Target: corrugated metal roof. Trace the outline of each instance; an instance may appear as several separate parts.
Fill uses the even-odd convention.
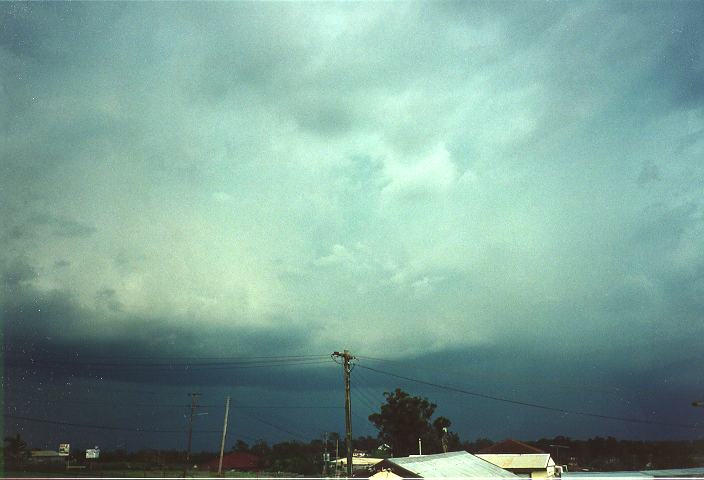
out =
[[[452,477],[492,479],[507,478],[516,479],[516,475],[464,451],[439,454],[387,459],[385,462],[395,465],[420,477]]]
[[[567,479],[571,478],[577,480],[585,480],[589,478],[641,478],[639,479],[655,478],[652,476],[639,471],[614,471],[612,472],[563,472],[561,476],[563,479]]]
[[[631,478],[635,477],[643,479],[648,478],[700,478],[704,477],[704,467],[697,467],[693,468],[674,469],[656,470],[628,471],[598,472],[563,472],[562,479],[571,478],[577,480],[592,478],[602,478],[606,477],[613,478]]]
[[[477,454],[476,456],[502,468],[507,469],[544,469],[551,465],[555,465],[549,454],[545,453],[533,454]]]
[[[704,467],[695,467],[693,468],[672,469],[656,470],[644,470],[640,472],[657,478],[658,477],[704,477]]]

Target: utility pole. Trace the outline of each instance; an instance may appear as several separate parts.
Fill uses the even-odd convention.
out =
[[[331,355],[334,357],[341,357],[343,360],[343,370],[345,386],[345,418],[346,436],[347,458],[347,476],[352,477],[353,450],[352,447],[352,428],[351,409],[350,386],[350,376],[351,368],[350,361],[356,358],[347,350],[344,350],[343,353],[335,352]]]
[[[565,445],[553,444],[548,445],[551,447],[555,447],[556,449],[556,454],[555,463],[558,464],[559,464],[559,449],[562,448],[569,449],[570,447]]]
[[[224,419],[223,430],[221,442],[220,455],[219,461],[218,476],[222,476],[222,469],[224,449],[227,429],[229,409],[230,405],[230,396],[227,396],[226,400],[225,413]]]
[[[197,399],[200,395],[200,393],[190,393],[189,396],[191,397],[190,418],[189,416],[188,438],[187,447],[186,462],[184,466],[184,479],[187,475],[191,458],[192,432],[193,420],[197,406]]]

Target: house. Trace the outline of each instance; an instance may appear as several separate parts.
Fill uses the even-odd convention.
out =
[[[479,451],[478,454],[541,454],[548,453],[535,447],[519,441],[511,439],[507,439],[494,444]]]
[[[364,470],[368,470],[383,460],[382,458],[377,458],[365,456],[353,456],[352,461],[352,468],[353,474],[360,471]],[[336,468],[340,471],[346,472],[347,458],[343,457],[332,461],[332,468]]]
[[[493,479],[516,479],[516,475],[464,451],[439,454],[384,459],[372,468],[372,475],[368,478],[376,480],[394,480],[400,478],[463,478],[488,480]]]
[[[233,470],[244,471],[254,471],[260,469],[260,459],[258,456],[244,452],[231,452],[223,456],[223,460],[222,467],[223,471]],[[201,469],[208,470],[212,472],[217,472],[219,467],[219,457],[218,457],[200,466]]]
[[[50,450],[30,450],[29,462],[33,464],[47,465],[62,466],[66,464],[66,455],[60,454],[59,452]]]
[[[548,453],[497,453],[483,454],[481,453],[476,456],[501,468],[509,471],[521,477],[525,477],[535,479],[550,479],[556,477],[556,469],[555,462]]]

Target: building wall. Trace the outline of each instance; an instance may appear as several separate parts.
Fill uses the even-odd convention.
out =
[[[543,480],[555,478],[554,477],[555,474],[553,466],[550,466],[545,469],[535,470],[531,471],[530,476],[533,479],[538,479]]]

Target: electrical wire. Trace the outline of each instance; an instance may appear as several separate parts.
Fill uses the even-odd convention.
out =
[[[180,430],[144,429],[140,428],[135,428],[119,427],[106,425],[86,424],[69,422],[44,419],[8,414],[3,414],[3,417],[18,420],[57,425],[74,427],[116,431],[126,431],[144,433],[186,433],[186,429]],[[222,433],[222,430],[193,430],[193,433]]]
[[[180,408],[189,407],[190,405],[185,403],[180,405],[178,404],[138,403],[134,403],[116,402],[112,403],[106,402],[95,402],[76,400],[69,398],[58,399],[54,398],[48,399],[40,403],[46,403],[55,404],[58,402],[63,402],[80,405],[93,406],[120,406],[150,408]],[[243,405],[231,404],[231,408],[252,409],[341,409],[345,407],[325,405],[323,406],[309,405]],[[224,409],[224,405],[203,405],[199,404],[198,408]],[[7,403],[7,398],[5,398],[5,407],[12,407],[11,403]],[[36,398],[32,398],[28,403],[30,404],[36,401]]]
[[[369,409],[374,410],[373,406],[360,394],[358,390],[353,387],[352,389],[351,387],[351,393],[354,397],[354,398],[362,403],[365,407]]]
[[[5,366],[18,367],[61,366],[73,367],[81,366],[123,368],[169,368],[180,367],[191,368],[206,367],[247,368],[258,368],[270,366],[297,365],[301,365],[317,363],[329,363],[329,360],[309,358],[285,359],[258,360],[227,361],[213,362],[183,362],[179,363],[175,362],[163,363],[126,363],[83,361],[51,360],[42,359],[38,360],[29,359],[22,362],[14,360],[6,359]]]
[[[330,354],[309,354],[305,355],[274,355],[252,356],[157,356],[153,355],[141,356],[109,355],[87,356],[86,361],[101,359],[116,359],[120,360],[131,359],[153,359],[163,361],[183,360],[187,361],[208,360],[234,361],[247,360],[289,359],[304,358],[327,358]],[[23,351],[0,349],[0,354],[6,354],[26,356],[34,354],[48,357],[44,352],[38,351]],[[48,354],[49,359],[61,359],[66,357],[66,355]],[[71,360],[81,360],[80,355],[75,353]]]
[[[255,415],[251,414],[251,412],[245,412],[245,415],[263,424],[282,432],[304,441],[308,441],[306,440],[304,435],[300,432],[294,432],[267,421]]]
[[[378,400],[374,399],[365,389],[366,388],[368,390],[374,388],[370,386],[371,384],[364,375],[361,374],[361,371],[358,371],[355,375],[355,379],[360,380],[364,387],[359,389],[359,390],[371,404],[374,412],[378,407],[374,405],[380,404]]]
[[[107,425],[87,424],[53,420],[8,414],[3,414],[3,418],[55,425],[104,430],[113,431],[125,431],[141,433],[181,433],[185,434],[187,430],[185,428],[181,430],[155,429],[119,427]],[[246,413],[247,416],[263,424],[302,440],[307,441],[304,435],[299,432],[297,433],[268,421],[250,413]],[[193,430],[193,433],[216,433],[221,434],[223,430]],[[242,437],[248,437],[246,436],[232,432],[232,435]],[[250,441],[254,437],[249,437]]]
[[[563,381],[559,381],[547,379],[543,379],[541,382],[555,388],[566,391],[576,391],[580,392],[589,391],[593,393],[622,396],[623,392],[621,388],[614,386],[604,386],[596,389],[594,385],[589,386],[573,384],[567,384]],[[443,367],[434,368],[426,365],[418,366],[414,365],[413,369],[422,370],[434,373],[439,372],[446,374],[451,373],[465,375],[469,375],[477,377],[490,378],[495,380],[497,376],[493,374],[476,371],[469,372],[450,369]],[[396,365],[407,366],[408,362],[403,362],[375,357],[365,356],[356,356],[360,359]],[[517,380],[504,375],[503,378],[513,384],[534,385],[530,382]]]
[[[359,367],[368,370],[387,375],[393,377],[437,388],[495,401],[556,412],[609,420],[614,420],[633,423],[656,425],[672,427],[697,429],[702,427],[698,425],[671,423],[624,417],[605,415],[576,410],[566,409],[539,404],[509,399],[501,397],[466,390],[455,387],[439,384],[397,374],[358,364]]]
[[[362,390],[357,387],[352,387],[351,390],[353,394],[355,394],[357,399],[360,400],[363,405],[372,412],[374,412],[375,408],[372,402],[369,401],[368,397],[365,396],[362,392]]]

